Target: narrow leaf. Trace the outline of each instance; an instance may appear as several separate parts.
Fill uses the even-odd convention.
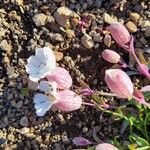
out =
[[[145,59],[142,53],[143,52],[139,52],[139,58],[142,64],[143,64],[147,65],[147,61]]]

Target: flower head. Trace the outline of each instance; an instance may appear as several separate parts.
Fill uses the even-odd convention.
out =
[[[45,77],[49,74],[51,74],[51,73],[56,67],[56,60],[52,50],[50,48],[46,47],[42,48],[37,48],[35,54],[35,56],[30,56],[27,61],[27,65],[25,66],[26,70],[26,71],[29,75],[30,80],[35,81],[33,82],[37,82],[40,79]]]
[[[117,148],[111,144],[107,143],[101,143],[103,144],[98,144],[95,148],[95,150],[118,150],[118,148]]]
[[[117,95],[118,95],[119,98],[131,98],[134,90],[134,87],[132,82],[128,75],[123,71],[119,69],[108,69],[107,71],[106,69],[105,76],[105,81],[107,84],[110,90]]]
[[[128,31],[122,24],[118,23],[113,23],[115,24],[111,24],[108,28],[108,29],[111,33],[112,36],[116,42],[120,45],[124,45],[128,43],[130,41],[131,37]]]
[[[46,94],[40,94],[42,93],[35,94],[34,99],[35,106],[36,110],[36,113],[38,116],[42,116],[52,107],[50,106],[54,106],[63,111],[72,111],[80,108],[82,103],[82,100],[80,96],[76,95],[76,93],[72,91],[68,90],[61,91],[57,91],[57,83],[55,82],[51,82],[41,81],[39,85],[39,90],[44,92]]]
[[[119,54],[117,52],[107,49],[105,49],[102,53],[102,58],[111,63],[118,63],[119,62],[121,58]]]

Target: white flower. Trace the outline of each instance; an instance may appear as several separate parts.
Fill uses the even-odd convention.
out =
[[[53,52],[50,48],[46,47],[42,48],[37,48],[35,54],[35,56],[30,56],[27,61],[27,65],[24,67],[26,67],[26,71],[29,75],[30,80],[35,81],[33,82],[37,82],[40,79],[45,77],[50,74],[51,74],[51,73],[56,67],[56,60]]]
[[[53,104],[53,103],[49,98],[49,97],[43,94],[37,93],[39,94],[35,94],[34,99],[35,107],[37,116],[42,116],[50,109]]]
[[[57,83],[55,82],[53,82],[41,81],[39,85],[39,90],[45,92],[47,94],[51,94],[55,96],[57,91]]]
[[[39,90],[40,90],[46,93],[44,94],[40,94],[42,93],[35,94],[34,99],[35,106],[36,112],[37,115],[39,116],[43,116],[51,107],[54,103],[55,99],[55,97],[57,90],[56,84],[55,82],[49,83],[51,82],[41,81],[39,85]],[[48,95],[45,95],[46,94]]]

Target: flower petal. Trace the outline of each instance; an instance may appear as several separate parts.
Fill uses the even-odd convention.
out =
[[[37,67],[41,64],[39,60],[38,60],[36,56],[30,56],[27,60],[28,64],[30,64],[35,67]]]
[[[68,90],[63,90],[65,91],[61,91],[57,93],[57,100],[54,104],[54,106],[55,106],[59,109],[63,111],[72,111],[80,108],[82,103],[82,98],[80,96],[76,95],[76,93],[72,91]]]
[[[111,144],[107,143],[104,143],[96,145],[95,150],[118,150],[118,148],[117,148]]]
[[[47,76],[48,81],[55,81],[56,82],[59,89],[69,89],[71,87],[72,83],[72,79],[68,71],[65,69],[61,67],[56,67],[56,68],[52,73],[51,75]]]
[[[26,72],[29,74],[38,74],[39,72],[39,68],[32,65],[33,64],[28,64],[24,67],[26,68]]]
[[[46,95],[38,93],[39,94],[35,94],[34,99],[35,106],[36,110],[36,114],[39,116],[43,116],[51,107],[53,104],[53,102],[49,100],[49,99]]]
[[[36,51],[35,56],[42,62],[46,60],[51,59],[49,60],[55,62],[56,60],[53,52],[50,48],[46,47],[42,48],[37,48]]]
[[[123,71],[119,69],[108,69],[107,71],[106,69],[105,76],[105,81],[107,84],[110,90],[117,95],[118,95],[119,98],[127,98],[132,97],[133,91],[134,91],[133,84],[131,80],[127,74]]]
[[[84,138],[80,137],[76,137],[73,139],[73,143],[78,146],[83,146],[92,144],[93,143],[88,140]]]
[[[30,74],[29,77],[30,80],[34,82],[38,82],[38,80],[39,80],[44,77],[40,74]]]
[[[141,91],[144,92],[150,92],[150,85],[149,85],[142,87]]]
[[[43,91],[43,92],[51,94],[56,95],[57,90],[57,86],[56,82],[53,82],[41,81],[39,85],[39,90]]]

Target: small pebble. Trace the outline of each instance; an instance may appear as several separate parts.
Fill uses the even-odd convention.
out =
[[[25,116],[21,118],[20,123],[21,126],[25,127],[29,126],[29,121],[27,117]]]
[[[91,36],[87,34],[84,34],[81,38],[81,42],[87,49],[91,49],[94,45],[94,43]]]
[[[135,33],[137,31],[137,27],[132,21],[128,21],[126,24],[126,26],[130,33]]]

